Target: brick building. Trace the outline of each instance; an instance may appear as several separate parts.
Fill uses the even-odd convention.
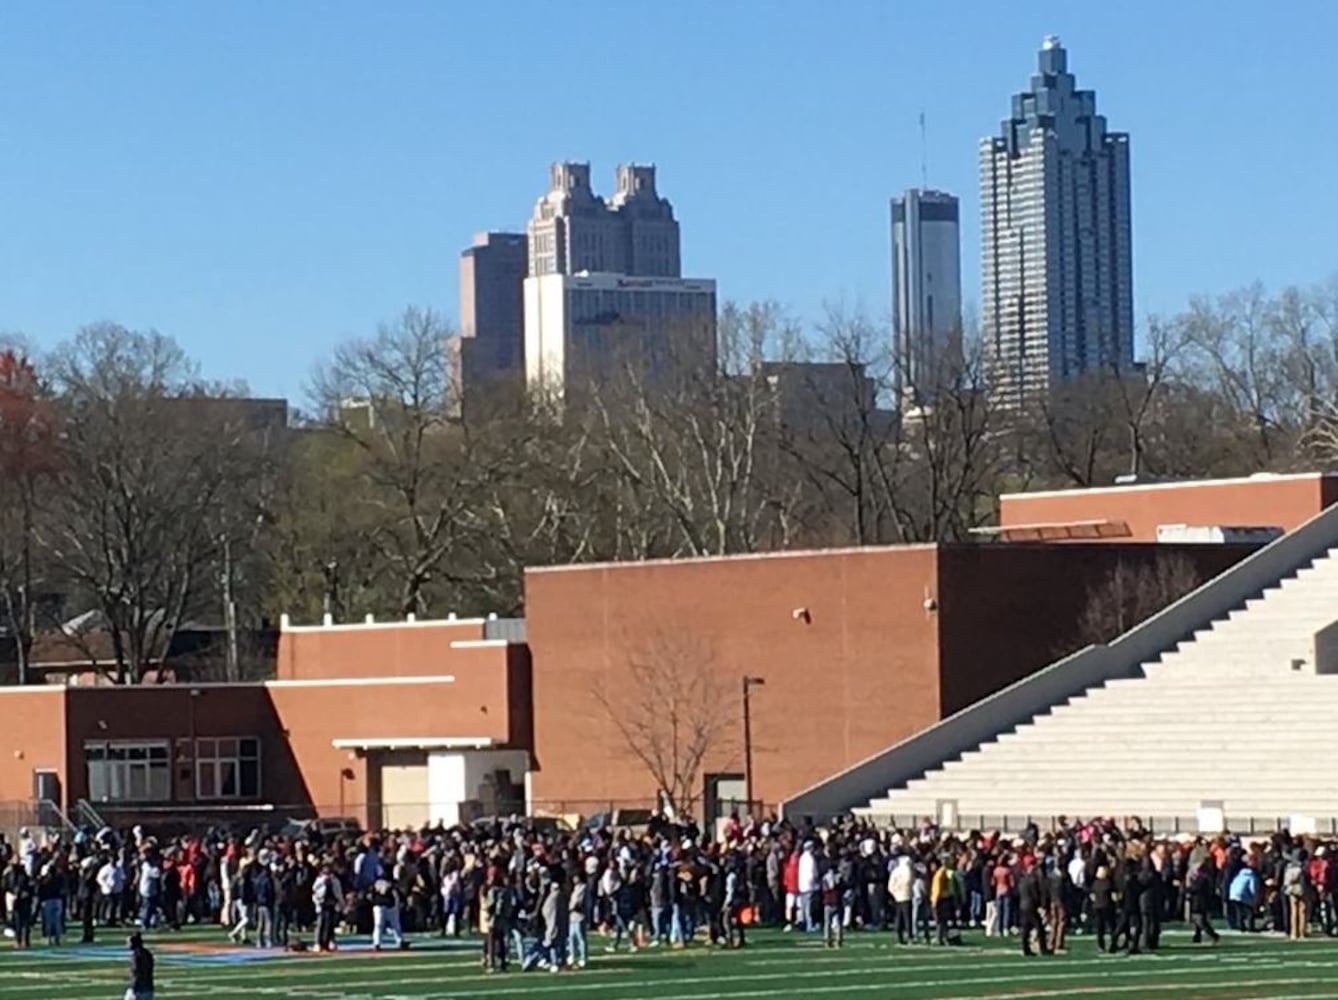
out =
[[[1321,473],[1279,474],[1262,473],[1247,478],[1188,482],[1144,482],[1082,490],[1062,490],[1007,494],[1000,498],[999,525],[1006,538],[1060,540],[1067,538],[1119,541],[1158,541],[1158,527],[1170,525],[1201,525],[1278,528],[1288,532],[1338,500],[1338,475]]]
[[[1204,581],[1253,551],[1254,544],[1170,544],[1151,541],[1167,523],[1292,527],[1333,500],[1334,479],[1311,476],[1005,498],[1000,522],[1026,538],[1042,522],[1045,537],[1072,538],[1074,522],[1125,522],[1125,537],[1055,544],[1043,541],[885,547],[538,569],[527,571],[525,622],[462,620],[296,626],[282,623],[274,680],[265,683],[156,685],[138,688],[63,686],[0,688],[0,801],[47,798],[70,809],[82,799],[111,819],[351,815],[365,822],[396,824],[518,810],[567,814],[653,803],[658,786],[615,721],[656,692],[637,691],[633,666],[649,664],[708,677],[724,721],[691,792],[696,809],[743,797],[742,680],[763,678],[751,697],[754,798],[771,805],[1028,675],[1090,640],[1080,629],[1085,610],[1101,606],[1116,575],[1172,565]]]
[[[522,807],[531,746],[528,653],[523,644],[484,638],[484,620],[293,627],[281,631],[278,678],[265,683],[152,685],[136,687],[41,686],[0,688],[0,800],[48,798],[69,808],[86,799],[106,818],[180,821],[352,814],[368,823],[420,822],[427,814],[451,822],[473,814]]]
[[[742,679],[746,674],[766,680],[751,696],[754,797],[770,804],[902,739],[1051,662],[1083,643],[1073,630],[1092,592],[1099,592],[1119,562],[1134,568],[1184,558],[1204,581],[1253,550],[1251,545],[1002,545],[962,544],[833,550],[713,559],[611,564],[532,570],[526,574],[527,640],[533,663],[535,769],[531,776],[532,805],[556,813],[586,812],[603,801],[648,804],[654,789],[609,712],[635,700],[637,692],[625,690],[630,662],[668,646],[670,657],[682,655],[675,634],[690,632],[696,652],[720,676],[719,690],[731,703],[740,723],[706,760],[704,770],[722,797],[743,797]]]

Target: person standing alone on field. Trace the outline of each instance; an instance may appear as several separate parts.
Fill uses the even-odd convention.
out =
[[[129,984],[123,1000],[154,1000],[154,959],[152,954],[144,945],[142,937],[138,932],[128,938],[130,952],[129,967]]]

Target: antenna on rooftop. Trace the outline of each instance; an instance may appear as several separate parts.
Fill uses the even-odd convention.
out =
[[[922,187],[928,189],[927,172],[927,140],[926,117],[924,110],[922,109],[919,115],[919,122],[921,146],[921,163]]]

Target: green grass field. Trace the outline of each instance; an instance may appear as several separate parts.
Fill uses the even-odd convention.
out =
[[[581,972],[482,974],[475,948],[443,948],[426,939],[407,952],[344,951],[333,956],[266,954],[219,945],[220,931],[159,935],[150,942],[158,959],[158,1000],[222,1000],[275,997],[299,1000],[456,1000],[511,997],[544,1000],[729,1000],[770,997],[912,1000],[916,998],[991,998],[1001,1000],[1044,997],[1123,998],[1258,998],[1302,1000],[1338,997],[1338,939],[1290,942],[1276,937],[1224,935],[1219,947],[1193,946],[1184,933],[1169,931],[1159,954],[1132,957],[1098,955],[1091,940],[1075,938],[1067,955],[1025,959],[1014,944],[969,934],[963,946],[947,949],[918,946],[898,948],[883,934],[855,934],[840,953],[826,950],[812,938],[763,931],[745,951],[644,951],[635,955],[604,955],[600,937],[593,938],[591,966]],[[22,952],[0,950],[0,1000],[118,1000],[124,993],[124,957],[118,936],[103,946]]]

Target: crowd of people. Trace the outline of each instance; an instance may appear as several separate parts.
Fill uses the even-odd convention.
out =
[[[775,821],[730,821],[712,838],[694,824],[657,819],[644,830],[539,828],[523,819],[459,827],[361,834],[254,830],[244,835],[218,830],[160,839],[141,828],[47,837],[21,831],[16,843],[0,843],[0,916],[15,947],[30,948],[35,931],[50,945],[93,941],[101,928],[178,929],[188,924],[214,925],[239,947],[335,950],[342,935],[370,935],[374,949],[408,947],[411,934],[478,935],[484,969],[581,969],[590,959],[592,938],[608,952],[707,945],[741,949],[754,924],[816,934],[830,947],[841,947],[851,931],[888,932],[898,943],[954,945],[967,929],[1016,939],[1024,954],[1063,952],[1072,934],[1092,935],[1103,951],[1156,951],[1165,923],[1185,921],[1196,941],[1217,941],[1216,919],[1235,931],[1338,935],[1338,864],[1330,863],[1335,844],[1283,832],[1260,838],[1150,835],[1135,822],[1060,821],[1053,830],[1026,829],[1021,836],[943,831],[928,823],[910,830],[885,830],[851,819],[816,828]]]

